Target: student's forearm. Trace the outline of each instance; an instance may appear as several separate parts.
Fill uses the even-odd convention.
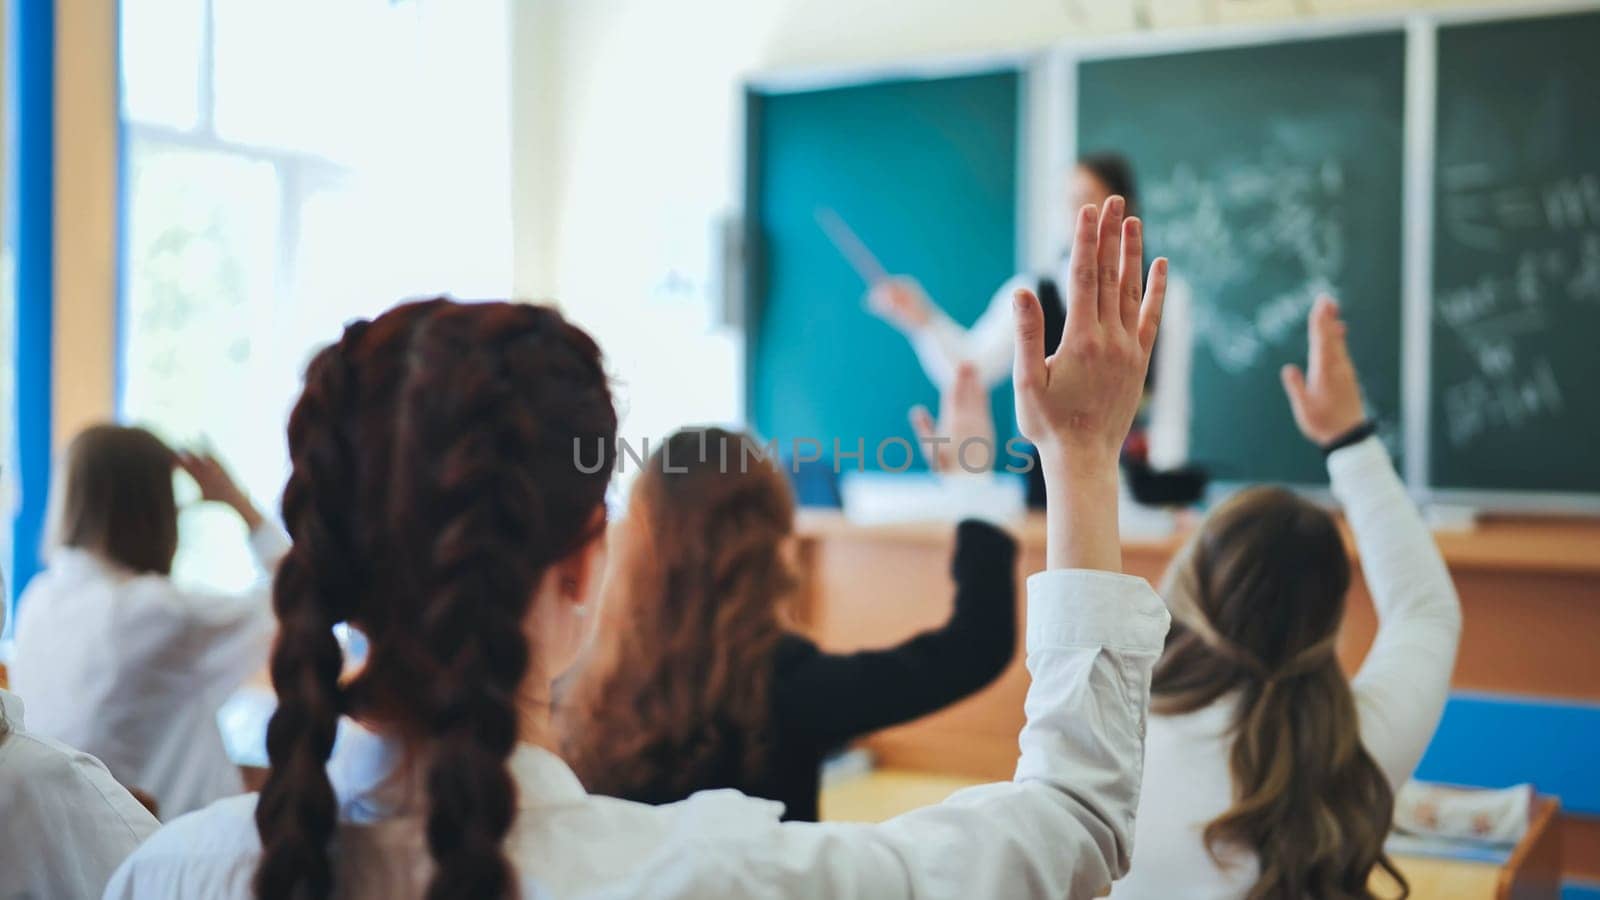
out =
[[[1371,436],[1358,444],[1335,451],[1328,461],[1332,490],[1344,507],[1358,545],[1362,566],[1379,620],[1380,629],[1391,620],[1409,616],[1459,621],[1459,603],[1451,576],[1434,539],[1419,510],[1408,495],[1379,439]]]
[[[1047,457],[1041,460],[1047,494],[1047,552],[1046,565],[1048,569],[1092,569],[1121,573],[1121,548],[1118,527],[1118,476],[1115,462],[1053,460]]]
[[[242,494],[229,504],[242,519],[248,531],[253,533],[259,529],[264,522],[264,517],[257,507],[248,498]]]

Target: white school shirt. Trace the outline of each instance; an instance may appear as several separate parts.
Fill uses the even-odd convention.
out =
[[[1395,790],[1409,779],[1433,735],[1446,701],[1461,629],[1461,613],[1456,591],[1430,532],[1400,482],[1381,442],[1374,437],[1332,454],[1328,461],[1333,492],[1343,505],[1360,551],[1360,563],[1377,611],[1380,627],[1368,655],[1352,681],[1362,742]],[[1209,900],[1245,897],[1260,874],[1254,854],[1223,850],[1230,867],[1222,869],[1207,856],[1202,837],[1204,826],[1231,807],[1233,796],[1229,759],[1237,697],[1232,694],[1203,709],[1180,715],[1150,717],[1144,786],[1137,821],[1137,855],[1131,873],[1112,890],[1113,900],[1136,900],[1179,897]]]
[[[948,386],[959,363],[972,363],[984,385],[992,387],[1010,379],[1015,342],[1012,299],[1017,289],[1037,290],[1038,276],[1021,273],[1002,284],[971,328],[963,328],[936,305],[931,305],[929,322],[911,333],[911,344],[928,379],[941,388]],[[1190,422],[1190,376],[1193,350],[1192,297],[1188,283],[1170,274],[1161,323],[1161,336],[1156,345],[1154,364],[1157,375],[1149,406],[1150,465],[1158,469],[1175,468],[1187,463]],[[1071,288],[1067,259],[1063,258],[1054,277],[1065,303]]]
[[[781,804],[726,790],[705,791],[673,805],[652,806],[588,794],[567,765],[547,750],[522,745],[510,759],[520,809],[505,849],[520,875],[520,896],[545,900],[584,898],[826,897],[831,898],[1089,898],[1127,868],[1139,786],[1151,672],[1167,631],[1169,615],[1144,580],[1105,572],[1058,570],[1034,575],[1028,582],[1027,664],[1032,675],[1015,781],[962,790],[941,804],[911,812],[879,825],[780,823]],[[397,779],[390,790],[374,789],[394,767],[398,751],[388,741],[347,728],[329,768],[340,805],[336,882],[340,899],[422,897],[431,867],[417,782]],[[255,796],[231,798],[168,825],[125,863],[108,886],[106,900],[248,898],[260,848],[253,818]]]
[[[0,896],[9,900],[95,900],[116,868],[140,843],[156,831],[159,823],[91,756],[26,731],[23,705],[17,696],[0,689]]]
[[[21,599],[10,676],[13,687],[34,706],[33,731],[97,756],[120,782],[153,795],[165,820],[244,790],[240,772],[227,755],[216,717],[221,704],[248,678],[265,667],[276,626],[266,581],[242,596],[180,590],[168,577],[152,574],[135,575],[80,549],[62,548],[53,553],[47,570],[30,582]],[[268,523],[251,534],[250,543],[258,562],[270,572],[288,550],[288,538]]]

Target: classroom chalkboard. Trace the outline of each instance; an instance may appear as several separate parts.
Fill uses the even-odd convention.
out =
[[[1170,257],[1171,271],[1191,288],[1193,333],[1191,457],[1221,479],[1313,484],[1327,481],[1321,454],[1298,434],[1281,389],[1278,371],[1285,362],[1304,362],[1306,314],[1319,292],[1330,292],[1341,300],[1369,406],[1389,439],[1399,433],[1401,368],[1401,210],[1403,162],[1404,36],[1395,32],[1140,57],[1087,60],[1078,66],[1078,151],[1114,151],[1128,156],[1137,172],[1149,251]]]
[[[1600,406],[1588,393],[1600,379],[1600,12],[1535,19],[1443,27],[1439,31],[1431,349],[1430,482],[1438,488],[1600,493]]]
[[[894,80],[817,90],[750,93],[747,99],[747,207],[750,216],[747,330],[747,413],[757,432],[788,450],[796,440],[815,439],[831,457],[835,438],[846,453],[865,445],[864,468],[880,469],[875,450],[890,438],[912,439],[906,411],[917,402],[936,408],[937,396],[903,336],[865,310],[865,285],[827,238],[816,217],[829,209],[850,227],[889,272],[914,274],[955,321],[970,326],[1016,265],[1019,74],[1013,70],[939,78]],[[993,392],[1000,436],[1009,435],[1014,415],[1008,382]],[[887,443],[883,467],[898,469],[905,463],[905,446]],[[924,467],[918,453],[912,467]]]

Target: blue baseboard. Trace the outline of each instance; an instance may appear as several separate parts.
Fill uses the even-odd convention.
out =
[[[1600,882],[1584,881],[1567,881],[1562,883],[1561,900],[1600,900]]]

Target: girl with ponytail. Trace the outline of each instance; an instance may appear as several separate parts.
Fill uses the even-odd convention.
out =
[[[646,897],[1090,898],[1127,870],[1150,679],[1169,616],[1145,582],[1118,574],[1116,459],[1139,402],[1166,279],[1162,261],[1143,290],[1138,225],[1113,205],[1080,216],[1073,314],[1059,350],[1045,358],[1042,313],[1031,293],[1018,296],[1018,421],[1038,446],[1051,483],[1047,571],[1030,578],[1029,667],[1033,676],[1015,781],[979,787],[879,826],[781,824],[779,804],[714,790],[660,808],[590,794],[558,754],[552,723],[552,685],[579,657],[594,628],[606,544],[605,499],[618,425],[597,346],[551,308],[516,304],[411,303],[353,327],[313,360],[288,430],[293,471],[282,502],[295,543],[274,584],[279,633],[270,668],[280,704],[268,731],[271,774],[261,794],[228,799],[172,822],[125,861],[105,891],[108,900],[364,900]],[[340,622],[361,630],[370,648],[364,667],[347,677],[331,629]],[[753,582],[779,584],[775,563],[738,569]]]
[[[1394,791],[1410,776],[1432,736],[1446,698],[1460,631],[1459,603],[1438,550],[1363,414],[1360,393],[1335,302],[1322,297],[1311,313],[1309,378],[1292,366],[1283,372],[1286,390],[1300,430],[1327,452],[1333,492],[1344,503],[1380,622],[1374,646],[1352,680],[1341,670],[1335,647],[1352,575],[1341,533],[1330,514],[1283,488],[1245,489],[1214,510],[1170,568],[1163,592],[1175,621],[1156,671],[1134,870],[1112,893],[1116,899],[1169,897],[1337,900],[1381,896],[1368,882],[1405,897],[1409,887],[1382,849],[1392,818]]]

